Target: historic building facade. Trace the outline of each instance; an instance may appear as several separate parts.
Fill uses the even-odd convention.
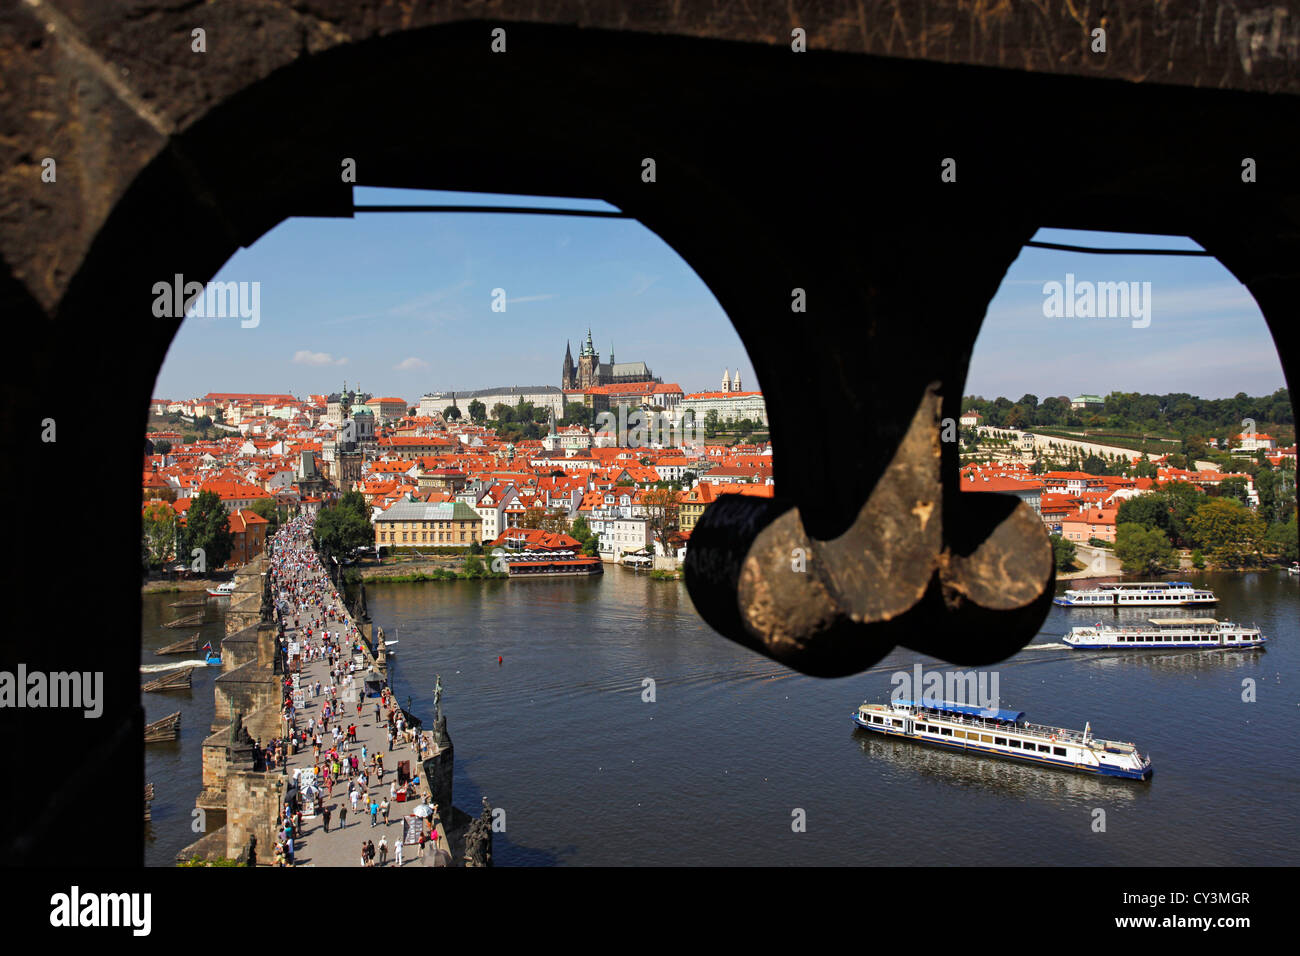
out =
[[[599,353],[594,349],[590,328],[575,365],[568,342],[562,367],[562,388],[568,390],[585,390],[595,387],[619,384],[643,382],[661,383],[661,379],[657,378],[644,362],[616,363],[612,347],[608,363],[601,363]]]

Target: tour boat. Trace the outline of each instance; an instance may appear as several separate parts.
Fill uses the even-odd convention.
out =
[[[236,582],[232,580],[221,584],[214,588],[207,589],[207,594],[216,597],[228,597],[233,594],[237,586]]]
[[[1152,618],[1147,626],[1118,626],[1098,624],[1086,627],[1074,627],[1062,640],[1073,649],[1086,650],[1108,649],[1183,648],[1248,648],[1262,646],[1267,640],[1257,627],[1246,627],[1212,618]]]
[[[1089,724],[1081,731],[1028,723],[1023,712],[943,702],[914,703],[905,699],[883,704],[864,703],[851,717],[859,727],[878,733],[942,747],[1038,765],[1099,775],[1145,780],[1152,775],[1151,759],[1138,751],[1135,744],[1094,738]]]
[[[1218,599],[1211,590],[1194,587],[1190,582],[1153,582],[1149,583],[1112,583],[1086,589],[1067,589],[1062,596],[1054,598],[1054,604],[1070,607],[1088,607],[1107,606],[1111,607],[1207,605],[1217,603]]]
[[[1289,574],[1296,575],[1300,575],[1300,562],[1292,562],[1288,569]]]

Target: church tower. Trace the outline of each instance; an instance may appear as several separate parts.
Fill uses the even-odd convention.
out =
[[[739,368],[733,377],[732,381],[731,392],[741,392],[741,376]]]
[[[599,373],[599,356],[595,349],[589,328],[585,341],[580,350],[577,371],[577,387],[585,390],[600,384],[597,380]]]
[[[575,374],[575,368],[569,343],[566,339],[566,352],[562,368],[562,389],[572,389],[576,387]]]
[[[724,369],[724,374],[722,378],[721,391],[725,393],[731,391],[729,369]]]

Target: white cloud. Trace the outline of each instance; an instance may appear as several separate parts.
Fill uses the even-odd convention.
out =
[[[336,359],[329,353],[319,352],[312,352],[308,350],[298,350],[291,361],[296,364],[313,366],[342,365],[346,363],[347,359],[343,357]]]
[[[413,371],[429,368],[428,362],[413,356],[405,359],[394,367],[395,370],[402,371]]]
[[[635,282],[635,287],[631,294],[634,297],[640,296],[645,292],[659,280],[660,276],[649,276],[638,274],[634,276]]]
[[[507,298],[507,306],[529,302],[546,300],[554,298],[555,294],[540,294],[531,296],[517,297],[511,297]]]

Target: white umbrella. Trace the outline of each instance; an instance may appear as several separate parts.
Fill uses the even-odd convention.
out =
[[[413,810],[414,815],[424,818],[432,816],[434,812],[432,806],[425,804],[421,804]]]

